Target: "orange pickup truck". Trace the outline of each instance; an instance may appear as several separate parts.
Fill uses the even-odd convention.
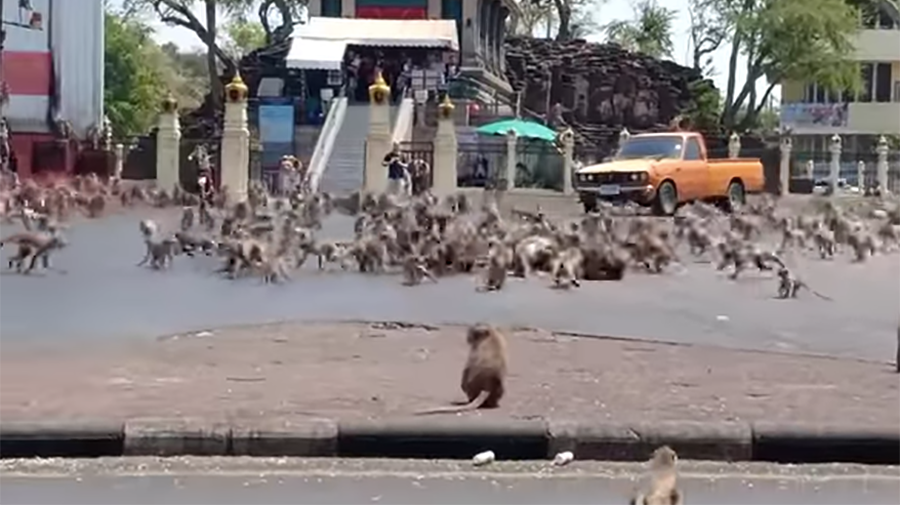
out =
[[[620,201],[633,201],[653,208],[658,215],[673,215],[679,204],[697,200],[707,200],[722,203],[732,210],[745,203],[746,194],[762,191],[764,184],[763,168],[759,159],[736,159],[708,160],[705,140],[700,134],[687,132],[635,134],[624,141],[613,158],[602,163],[583,167],[575,172],[575,187],[586,212],[595,211],[599,200]]]

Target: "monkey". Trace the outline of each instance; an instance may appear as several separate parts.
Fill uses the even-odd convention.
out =
[[[211,256],[217,248],[216,242],[209,238],[195,235],[185,231],[180,232],[175,232],[174,237],[178,246],[177,250],[191,257],[199,250],[207,256]]]
[[[837,248],[836,245],[835,233],[833,231],[826,229],[817,229],[814,235],[814,242],[821,258],[822,259],[829,259],[834,257]]]
[[[876,255],[875,254],[878,248],[874,237],[868,233],[858,231],[856,232],[851,232],[847,237],[847,243],[854,252],[854,260],[857,262],[864,262],[868,256]]]
[[[478,324],[468,328],[466,339],[469,349],[469,354],[461,377],[461,388],[469,400],[467,404],[438,408],[417,412],[417,415],[440,413],[453,413],[484,409],[497,408],[505,392],[504,385],[507,373],[508,356],[506,340],[502,333],[492,326],[483,324]]]
[[[67,246],[66,242],[59,234],[49,233],[23,232],[8,237],[0,242],[0,247],[7,243],[17,244],[18,248],[17,254],[9,261],[9,269],[15,264],[17,267],[17,271],[21,271],[21,267],[27,257],[31,257],[29,264],[23,273],[28,275],[36,267],[38,259],[40,259],[43,267],[50,270],[50,256],[53,251],[61,249]]]
[[[564,289],[568,289],[572,287],[580,287],[579,275],[584,259],[580,248],[575,247],[571,247],[560,252],[552,262],[551,273],[553,277],[555,288]]]
[[[630,501],[630,505],[683,505],[683,495],[677,488],[677,472],[676,468],[677,456],[674,450],[667,446],[662,446],[655,450],[650,461],[651,473],[651,481],[649,490],[646,494],[639,491],[634,498]]]
[[[347,266],[345,258],[353,244],[344,242],[326,241],[324,242],[311,244],[304,248],[304,254],[308,252],[317,256],[317,265],[319,270],[324,270],[326,263],[330,263],[339,262],[342,270],[346,270]]]
[[[101,194],[97,194],[89,198],[86,208],[88,217],[93,218],[97,218],[101,216],[105,209],[106,205],[106,200],[105,196]]]
[[[182,213],[180,224],[181,231],[186,232],[193,227],[195,218],[194,211],[193,207],[184,207]]]
[[[283,257],[275,255],[267,257],[257,265],[263,277],[263,282],[267,284],[272,283],[279,283],[282,281],[292,280],[285,266]]]
[[[504,287],[513,255],[511,250],[502,244],[496,243],[489,250],[487,257],[487,262],[483,286],[478,287],[478,291],[484,292],[489,291],[499,291]]]
[[[421,256],[417,254],[408,255],[403,264],[403,270],[404,280],[403,284],[407,286],[412,286],[419,285],[425,277],[433,282],[437,282],[437,280],[428,268],[425,259]]]
[[[146,248],[146,253],[144,257],[136,266],[143,266],[149,262],[151,268],[159,270],[171,265],[174,256],[174,252],[177,242],[174,238],[169,237],[161,240],[156,240],[149,238],[145,240]]]
[[[155,221],[148,219],[142,220],[139,224],[139,229],[143,238],[146,240],[150,239],[155,236],[158,231],[158,226]]]
[[[779,283],[777,293],[777,297],[780,299],[797,298],[797,294],[801,289],[805,289],[821,299],[829,301],[833,301],[833,299],[819,293],[811,288],[803,281],[792,274],[789,269],[783,267],[778,270]]]
[[[698,226],[690,226],[687,231],[686,236],[690,253],[695,256],[699,256],[705,254],[713,245],[712,239],[709,233],[704,229]]]
[[[356,258],[360,272],[367,273],[379,273],[384,272],[389,257],[387,246],[383,241],[373,237],[366,237],[356,243],[351,250],[351,254]]]

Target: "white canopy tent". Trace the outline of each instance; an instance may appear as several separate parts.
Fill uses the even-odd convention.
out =
[[[347,46],[347,42],[343,40],[294,37],[286,59],[286,66],[289,68],[311,70],[331,70],[340,71],[342,63]]]
[[[321,42],[326,41],[342,42],[344,46],[351,45],[393,47],[421,47],[459,51],[459,45],[455,20],[405,20],[310,17],[306,23],[295,25],[292,44],[288,58],[290,67],[290,53],[317,55],[317,50],[309,41]],[[308,45],[310,49],[301,49],[296,46]]]

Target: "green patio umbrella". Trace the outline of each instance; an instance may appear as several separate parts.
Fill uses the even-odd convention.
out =
[[[476,129],[476,133],[488,135],[507,135],[510,130],[514,131],[518,137],[538,139],[545,140],[549,142],[555,141],[556,137],[556,132],[549,128],[541,124],[535,122],[518,119],[508,119],[499,121],[482,126]]]

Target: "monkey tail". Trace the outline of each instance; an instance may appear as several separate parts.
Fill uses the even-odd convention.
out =
[[[482,390],[477,397],[468,403],[463,405],[442,407],[416,412],[415,415],[426,415],[442,413],[457,413],[475,410],[481,408],[487,400],[490,395],[490,392],[486,390]]]
[[[814,290],[810,289],[810,292],[819,298],[828,301],[834,301],[833,299]]]

